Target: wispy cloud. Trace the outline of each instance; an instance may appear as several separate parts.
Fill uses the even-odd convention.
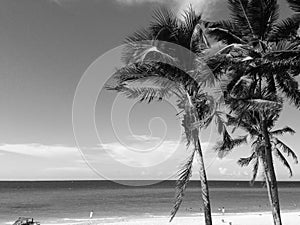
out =
[[[149,2],[156,2],[160,3],[169,2],[165,0],[116,0],[117,2],[125,4],[141,4]]]
[[[100,146],[107,151],[107,153],[111,155],[111,157],[126,165],[133,167],[147,167],[156,165],[166,160],[179,148],[184,148],[184,146],[176,141],[171,140],[167,140],[156,146],[152,144],[138,141],[129,145],[125,145],[117,142],[113,143],[109,143],[103,144]]]
[[[82,0],[47,0],[51,3],[56,4],[60,6],[63,6],[63,4],[68,3],[75,3],[80,1]]]
[[[131,5],[135,5],[139,4],[140,5],[146,3],[157,3],[165,6],[173,10],[179,17],[182,15],[183,11],[187,9],[191,6],[197,11],[202,12],[204,17],[210,17],[210,16],[213,12],[215,7],[215,3],[222,0],[169,0],[113,0],[121,4]],[[48,0],[49,2],[62,6],[67,3],[76,3],[80,1],[85,1],[83,0]],[[100,3],[104,0],[98,0],[96,2]]]
[[[134,141],[143,141],[147,142],[152,141],[159,141],[161,138],[160,137],[156,137],[147,135],[131,135],[133,136],[128,136],[127,139]]]
[[[86,164],[82,158],[79,150],[75,147],[59,145],[47,145],[35,143],[23,144],[9,144],[0,144],[0,163],[4,169],[0,171],[0,180],[5,179],[5,180],[12,179],[36,179],[40,180],[47,179],[83,179],[94,178],[95,176],[91,169]]]
[[[43,157],[47,158],[54,157],[59,157],[67,155],[78,155],[79,153],[78,149],[74,147],[70,147],[59,145],[44,145],[36,143],[31,143],[27,144],[0,144],[0,148],[4,154],[5,152],[10,153],[14,153],[24,155],[39,157]]]
[[[124,4],[140,4],[148,2],[154,2],[159,3],[165,5],[176,12],[178,16],[181,16],[183,12],[191,6],[197,11],[202,12],[204,17],[210,17],[210,16],[214,10],[215,6],[215,5],[219,0],[168,0],[115,0],[118,2]]]

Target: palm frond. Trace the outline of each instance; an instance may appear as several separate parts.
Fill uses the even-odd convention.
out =
[[[250,185],[253,185],[257,176],[258,172],[259,164],[259,159],[260,158],[256,157],[254,162],[253,165],[252,174],[252,178],[250,182]]]
[[[190,113],[185,110],[184,113],[183,117],[182,122],[181,124],[184,129],[187,142],[187,147],[189,146],[192,141],[192,132],[191,127],[193,123],[193,119]]]
[[[192,176],[192,167],[195,153],[195,149],[194,149],[191,154],[188,158],[186,162],[178,174],[178,178],[176,184],[176,192],[175,203],[171,213],[170,223],[172,221],[179,209],[184,197],[184,193],[191,176]]]
[[[175,35],[174,35],[177,29],[179,22],[179,21],[172,11],[166,8],[162,7],[161,8],[155,9],[153,12],[153,20],[150,24],[149,29],[151,32],[155,40],[168,41],[175,42],[176,40]]]
[[[193,137],[193,133],[199,129],[195,127],[195,123],[198,122],[195,117],[196,115],[196,113],[193,107],[192,106],[191,100],[189,95],[186,92],[185,98],[180,101],[179,101],[177,105],[179,109],[183,110],[182,126],[184,129],[185,134],[187,142],[187,147],[189,146],[192,141]]]
[[[157,48],[159,47],[145,44],[142,44],[137,47],[137,53],[133,58],[134,62],[143,62],[146,60],[153,61],[157,61],[167,63],[175,63],[177,59],[159,49]]]
[[[231,107],[236,113],[241,114],[246,110],[253,111],[263,111],[270,110],[268,111],[276,110],[274,111],[282,109],[283,105],[282,103],[278,101],[274,101],[262,99],[239,99],[231,98],[230,101],[230,105]]]
[[[228,45],[226,46],[215,54],[230,54],[236,56],[236,55],[241,56],[249,56],[249,51],[252,50],[248,48],[250,47],[246,45],[233,43],[233,44]]]
[[[277,41],[285,39],[290,39],[295,36],[297,35],[297,31],[299,27],[299,22],[300,22],[296,16],[292,16],[283,20],[275,25],[273,27],[268,36],[268,39],[271,41]]]
[[[153,37],[152,33],[148,30],[144,28],[141,29],[135,32],[131,35],[125,38],[125,43],[128,44],[136,42],[139,42],[151,40],[153,39]]]
[[[193,51],[196,49],[190,48],[195,46],[193,42],[194,40],[192,39],[196,36],[193,37],[193,36],[199,27],[198,24],[202,23],[201,22],[201,14],[197,14],[191,6],[189,9],[184,11],[182,15],[183,19],[179,25],[178,27],[176,36],[178,37],[178,43],[179,45]]]
[[[204,50],[210,48],[210,44],[208,39],[205,34],[205,32],[200,23],[198,23],[195,27],[191,37],[190,46],[190,50],[195,53],[200,53]]]
[[[287,0],[289,4],[290,8],[299,13],[300,13],[300,4],[299,0]]]
[[[227,130],[225,129],[223,132],[223,137],[221,141],[218,141],[214,147],[214,149],[217,153],[219,158],[223,158],[231,152],[234,148],[246,143],[247,143],[247,136],[236,138],[232,138],[229,134]]]
[[[287,72],[282,72],[284,73],[277,74],[275,77],[278,84],[279,88],[291,102],[292,103],[298,108],[300,107],[300,92],[298,82]]]
[[[253,34],[259,39],[265,39],[267,35],[270,31],[273,26],[274,23],[278,20],[279,16],[279,6],[276,0],[251,0],[247,9],[247,13],[249,18],[249,23],[251,23]]]
[[[271,135],[276,135],[274,136],[278,135],[282,135],[286,133],[293,134],[291,135],[295,134],[295,131],[291,128],[287,126],[281,129],[275,130],[270,132]]]
[[[242,167],[248,166],[252,160],[256,158],[257,157],[255,152],[254,152],[251,154],[252,155],[246,158],[240,158],[237,163]]]
[[[273,101],[262,99],[250,99],[245,101],[250,104],[248,105],[248,109],[252,111],[264,109],[263,110],[269,109],[271,110],[273,109],[282,108],[282,104],[281,102]]]
[[[142,62],[129,64],[126,66],[121,68],[116,72],[114,77],[119,83],[136,80],[143,79],[149,77],[158,77],[165,78],[176,83],[186,87],[187,86],[195,86],[199,85],[197,80],[193,79],[193,77],[181,70],[181,69],[171,65],[160,62],[150,62]]]
[[[212,22],[208,23],[208,25],[206,29],[207,34],[209,35],[218,41],[221,41],[226,44],[231,44],[235,43],[246,44],[246,40],[245,42],[242,38],[242,35],[239,30],[233,22],[226,20],[222,20],[224,21]]]
[[[161,101],[161,100],[169,98],[173,93],[167,88],[146,87],[139,87],[121,86],[117,86],[119,87],[110,88],[110,90],[114,90],[119,92],[125,95],[127,98],[132,99],[136,99],[138,98],[140,102],[145,102],[149,103],[153,101]]]
[[[274,138],[275,144],[277,146],[285,153],[289,156],[291,156],[296,164],[298,163],[298,160],[297,156],[293,150],[280,140],[278,138]]]
[[[292,170],[288,162],[282,154],[276,147],[275,149],[273,149],[275,153],[275,154],[278,158],[289,171],[290,176],[290,178],[293,174]]]
[[[260,132],[257,125],[257,121],[255,121],[253,117],[246,112],[247,113],[241,114],[239,114],[239,115],[235,117],[233,116],[227,115],[227,124],[228,126],[232,126],[236,129],[237,127],[240,128],[250,134],[251,137],[255,137],[259,135],[260,133],[258,132]]]
[[[232,20],[243,30],[243,35],[247,36],[250,35],[254,35],[254,31],[253,30],[251,22],[250,24],[250,19],[248,13],[247,15],[247,10],[249,7],[249,1],[247,0],[228,0],[229,6],[231,13]]]

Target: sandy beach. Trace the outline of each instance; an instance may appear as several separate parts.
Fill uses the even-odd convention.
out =
[[[266,213],[250,213],[244,214],[246,213],[236,214],[228,214],[224,216],[219,214],[213,215],[213,225],[229,225],[230,223],[233,225],[273,225],[272,217],[271,213],[264,212]],[[205,225],[203,217],[176,217],[170,224],[167,217],[161,217],[163,218],[143,219],[137,219],[130,221],[125,221],[109,223],[116,225],[175,225],[181,225],[185,224],[192,225]],[[287,212],[282,214],[282,220],[284,225],[295,225],[300,224],[300,212]],[[95,222],[91,224],[96,224]]]

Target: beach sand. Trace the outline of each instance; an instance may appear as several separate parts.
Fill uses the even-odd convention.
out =
[[[229,225],[231,221],[231,225],[272,225],[273,223],[272,217],[271,213],[243,213],[239,214],[235,214],[217,215],[213,215],[213,225]],[[137,219],[130,221],[125,221],[109,223],[115,225],[173,225],[205,225],[203,216],[201,217],[176,217],[170,224],[167,217],[146,219]],[[282,221],[284,225],[296,225],[300,224],[300,212],[289,212],[287,213],[282,213]]]

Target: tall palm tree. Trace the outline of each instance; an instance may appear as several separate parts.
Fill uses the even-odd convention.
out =
[[[207,23],[207,32],[217,40],[228,45],[218,53],[214,60],[210,60],[210,65],[215,73],[225,74],[231,78],[231,82],[228,83],[226,94],[234,101],[235,109],[239,108],[239,114],[249,109],[259,109],[259,115],[262,134],[266,145],[264,153],[264,165],[266,168],[266,180],[272,208],[274,224],[281,225],[280,209],[277,184],[272,155],[272,144],[268,134],[267,117],[271,109],[280,105],[277,100],[270,100],[270,96],[284,96],[292,102],[298,109],[300,106],[300,93],[295,76],[299,75],[300,61],[299,43],[292,37],[296,36],[299,25],[299,21],[297,17],[292,17],[278,22],[279,14],[279,7],[276,0],[228,0],[229,7],[231,11],[231,19],[227,21],[223,21]],[[242,83],[248,83],[251,87],[246,94],[242,89]],[[266,93],[262,93],[263,88]]]
[[[201,21],[201,15],[196,14],[192,9],[184,13],[183,20],[179,20],[171,11],[164,9],[154,11],[154,20],[147,29],[141,30],[128,37],[126,42],[127,46],[124,52],[124,61],[126,66],[117,71],[115,78],[116,84],[108,88],[124,94],[129,98],[138,98],[140,101],[149,102],[156,100],[162,100],[174,96],[178,99],[178,108],[182,111],[180,114],[185,132],[188,146],[192,144],[192,152],[183,168],[179,173],[177,184],[177,191],[175,204],[171,214],[170,222],[174,218],[183,200],[184,191],[192,173],[192,165],[195,155],[198,154],[200,165],[200,179],[205,221],[206,225],[212,225],[211,211],[208,186],[201,144],[199,137],[199,128],[205,128],[212,120],[213,108],[209,99],[206,93],[202,91],[204,84],[213,82],[199,59],[204,50],[210,47],[209,43],[202,30]]]
[[[242,114],[247,110],[252,109],[259,109],[259,121],[264,141],[266,146],[264,150],[264,163],[266,174],[266,181],[271,202],[274,224],[281,225],[280,209],[276,176],[273,164],[272,149],[272,143],[268,131],[267,119],[269,111],[280,108],[279,96],[283,96],[290,101],[298,108],[300,107],[300,93],[295,76],[300,75],[300,55],[299,42],[294,38],[297,34],[299,26],[299,21],[298,17],[291,17],[278,22],[279,14],[279,6],[276,0],[228,0],[229,7],[231,12],[231,19],[226,21],[220,21],[206,24],[207,32],[217,40],[222,42],[227,45],[218,53],[214,59],[210,59],[209,65],[215,73],[224,74],[231,78],[227,86],[226,94],[229,98],[234,111],[242,118]],[[242,84],[248,84],[249,88],[246,94]]]

